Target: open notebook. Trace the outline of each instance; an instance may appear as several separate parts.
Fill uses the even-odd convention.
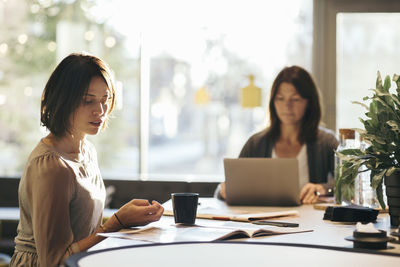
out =
[[[314,231],[310,229],[293,228],[268,226],[258,227],[251,225],[246,227],[240,226],[222,226],[200,225],[192,225],[194,226],[176,224],[166,225],[158,223],[153,223],[151,226],[139,227],[131,229],[123,229],[118,232],[106,233],[96,233],[100,236],[144,241],[162,243],[196,241],[209,241],[226,240],[244,238],[251,238],[276,235],[301,233]]]
[[[255,225],[247,222],[268,218],[280,219],[280,217],[287,216],[286,220],[292,221],[299,212],[290,208],[258,207],[233,207],[229,206],[223,201],[213,198],[199,198],[199,204],[197,214],[197,219],[213,219],[211,220],[196,220],[196,225],[189,225],[175,224],[172,218],[163,217],[160,221],[154,222],[144,227],[138,227],[130,229],[124,229],[118,232],[112,233],[97,233],[102,236],[129,239],[153,242],[162,242],[201,241],[207,241],[222,240],[263,236],[308,232],[313,230],[296,227],[281,227],[265,225]],[[169,200],[163,204],[164,210],[164,215],[168,215],[173,216],[172,205],[172,201]]]

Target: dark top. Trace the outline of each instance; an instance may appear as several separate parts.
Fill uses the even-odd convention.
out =
[[[337,147],[339,143],[333,131],[320,127],[318,132],[317,139],[311,142],[307,143],[307,154],[309,173],[309,181],[312,183],[327,183],[329,174],[333,177],[334,169],[334,151]],[[270,158],[272,154],[272,150],[274,146],[269,130],[267,129],[252,135],[241,150],[239,157],[263,157]]]
[[[307,147],[307,155],[309,174],[309,182],[314,183],[322,184],[328,194],[333,194],[333,182],[335,163],[335,150],[339,143],[333,131],[330,130],[323,127],[319,127],[317,138],[313,142],[306,143]],[[238,157],[271,158],[274,143],[268,128],[251,136],[245,144]],[[214,196],[222,199],[220,193],[220,184],[215,191]]]

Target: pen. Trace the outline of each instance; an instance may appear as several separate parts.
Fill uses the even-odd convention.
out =
[[[213,216],[212,219],[217,220],[230,220],[230,218],[229,217],[217,216]]]
[[[251,222],[254,224],[261,225],[268,225],[282,227],[297,227],[300,225],[297,223],[283,222],[279,221],[275,221],[259,220],[260,221],[255,221]]]

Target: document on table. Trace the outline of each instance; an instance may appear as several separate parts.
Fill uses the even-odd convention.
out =
[[[209,241],[224,240],[244,238],[249,238],[274,235],[300,233],[313,231],[308,229],[294,228],[286,228],[271,226],[266,226],[262,227],[250,225],[246,227],[212,226],[190,225],[177,224],[169,225],[155,224],[152,226],[146,226],[141,228],[131,229],[125,229],[118,232],[106,233],[98,233],[99,236],[137,240],[160,243],[195,241]]]

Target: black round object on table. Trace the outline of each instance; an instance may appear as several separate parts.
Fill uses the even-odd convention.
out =
[[[354,248],[371,249],[377,249],[375,250],[383,249],[387,249],[387,243],[388,241],[392,241],[395,239],[392,237],[388,237],[386,233],[386,231],[380,230],[377,232],[369,233],[371,232],[361,232],[356,230],[353,232],[353,236],[347,237],[345,239],[354,243],[353,246]]]
[[[399,244],[400,242],[400,226],[397,231],[398,232],[394,231],[396,232],[391,232],[391,235],[397,237],[397,240],[395,237],[395,240],[390,242],[397,243]]]

